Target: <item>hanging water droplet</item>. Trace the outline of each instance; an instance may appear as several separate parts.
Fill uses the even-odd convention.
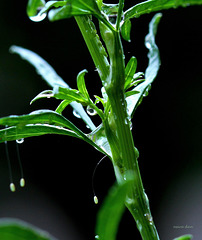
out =
[[[97,204],[98,204],[98,200],[97,196],[94,196],[94,203]]]
[[[81,118],[80,114],[75,110],[73,110],[73,115],[78,118]]]
[[[21,144],[24,142],[24,138],[20,139],[18,139],[17,138],[16,143]]]
[[[15,192],[16,188],[15,189],[15,184],[14,183],[10,183],[10,188],[11,192]]]
[[[39,22],[45,19],[47,15],[48,14],[44,13],[40,14],[40,11],[37,15],[29,17],[30,19],[31,20],[35,22]]]
[[[25,186],[25,182],[24,178],[21,178],[20,181],[20,186],[23,187]]]
[[[97,236],[96,234],[95,239],[100,239],[98,234]]]
[[[89,106],[87,106],[87,110],[86,108],[88,114],[91,116],[93,116],[97,114],[97,113],[94,109]]]

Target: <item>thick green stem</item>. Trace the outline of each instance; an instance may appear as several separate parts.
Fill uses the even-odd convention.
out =
[[[108,120],[114,124],[110,126],[114,131],[118,139],[118,148],[119,152],[114,154],[115,151],[114,146],[114,142],[108,138],[112,151],[114,168],[118,182],[124,181],[128,173],[132,173],[134,176],[134,184],[131,188],[128,197],[126,201],[126,205],[133,216],[136,222],[141,235],[143,240],[158,240],[159,238],[154,224],[151,215],[149,207],[149,203],[146,194],[145,194],[139,170],[137,158],[138,158],[138,151],[136,150],[130,128],[130,121],[128,117],[127,110],[124,93],[124,74],[125,70],[124,63],[124,56],[121,42],[120,38],[119,33],[115,32],[113,34],[114,40],[112,41],[114,44],[114,52],[115,53],[111,52],[111,78],[108,82],[106,89],[109,99],[111,105],[111,109],[113,121]]]
[[[138,156],[138,152],[134,145],[132,134],[130,128],[130,121],[127,112],[127,107],[124,94],[125,68],[124,63],[124,56],[120,36],[117,30],[112,31],[104,25],[99,25],[104,29],[100,29],[108,51],[110,59],[110,66],[105,54],[103,54],[103,47],[96,34],[94,27],[91,26],[90,20],[86,17],[76,17],[76,20],[95,64],[98,69],[100,76],[108,96],[111,107],[108,118],[103,121],[108,141],[110,145],[112,153],[112,158],[116,176],[118,182],[124,181],[130,172],[134,175],[134,184],[130,190],[126,201],[126,205],[134,218],[143,240],[158,240],[159,238],[151,216],[148,200],[144,191],[137,160]]]
[[[83,37],[85,41],[92,58],[95,65],[97,69],[101,79],[103,81],[108,77],[109,73],[109,63],[107,59],[107,54],[105,51],[104,47],[103,47],[98,35],[97,34],[95,27],[89,16],[76,16],[75,19],[78,25]]]

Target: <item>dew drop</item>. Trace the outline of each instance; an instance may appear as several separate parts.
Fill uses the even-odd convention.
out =
[[[141,223],[137,220],[136,225],[137,223],[137,227],[141,233],[142,230],[142,226]]]
[[[87,110],[86,108],[88,114],[91,116],[93,116],[97,114],[97,113],[94,109],[89,106],[87,106]]]
[[[95,239],[100,239],[99,235],[97,235],[96,234]]]
[[[21,178],[20,181],[20,186],[23,187],[25,186],[25,182],[24,178]]]
[[[16,143],[21,144],[24,142],[24,138],[16,140]]]
[[[98,204],[98,200],[97,196],[94,196],[94,203],[97,204]]]
[[[11,192],[15,192],[16,188],[15,189],[15,184],[14,183],[10,183],[10,188]]]
[[[153,220],[151,215],[148,213],[144,214],[144,215],[151,224]]]
[[[46,13],[40,14],[40,13],[34,16],[29,17],[30,19],[31,20],[35,22],[39,22],[45,19],[47,15]]]
[[[75,110],[73,110],[73,115],[78,118],[81,118],[80,114]]]

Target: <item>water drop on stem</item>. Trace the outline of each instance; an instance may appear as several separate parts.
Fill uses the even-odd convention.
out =
[[[97,113],[94,109],[89,106],[87,106],[87,110],[86,108],[88,114],[91,116],[93,116],[97,114]]]
[[[73,110],[73,115],[78,118],[81,118],[80,114],[75,110]]]

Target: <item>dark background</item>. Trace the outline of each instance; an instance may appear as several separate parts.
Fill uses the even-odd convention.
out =
[[[162,65],[158,76],[153,84],[149,95],[143,102],[136,112],[133,121],[133,132],[136,145],[140,153],[139,163],[145,189],[150,200],[151,208],[161,239],[169,240],[182,234],[192,233],[196,239],[200,239],[202,220],[201,204],[202,200],[201,193],[201,123],[202,33],[202,7],[198,6],[163,11],[163,17],[160,24],[156,40],[160,50]],[[9,193],[9,177],[4,144],[0,144],[0,217],[16,217],[27,221],[51,233],[60,240],[71,239],[93,239],[96,213],[100,207],[93,204],[93,193],[91,185],[92,173],[97,163],[103,156],[85,143],[69,137],[49,135],[35,138],[25,139],[24,143],[19,146],[27,186],[23,189],[18,188],[18,181],[20,174],[14,142],[8,144],[14,178],[17,189],[16,193]],[[0,7],[0,117],[15,114],[23,114],[39,109],[55,109],[59,102],[52,99],[39,100],[30,106],[29,102],[40,92],[49,88],[31,66],[17,56],[9,53],[10,46],[14,44],[24,47],[36,52],[52,65],[58,73],[72,88],[76,87],[76,74],[85,68],[89,72],[86,76],[87,87],[92,95],[100,95],[100,82],[89,54],[75,21],[71,19],[50,23],[47,19],[39,23],[32,22],[26,15],[26,0],[22,1],[2,1]],[[132,20],[133,26],[131,36],[131,43],[124,42],[126,61],[133,55],[138,58],[138,71],[145,71],[147,64],[147,51],[144,45],[144,38],[148,31],[148,24],[154,14],[151,14]],[[108,160],[104,160],[97,170],[94,181],[95,189],[101,204],[109,188],[115,181],[111,164]],[[126,212],[120,226],[120,233],[118,239],[125,239],[137,234],[136,239],[140,239],[133,218]],[[65,116],[86,131],[85,125],[72,115],[72,109],[65,110]]]

